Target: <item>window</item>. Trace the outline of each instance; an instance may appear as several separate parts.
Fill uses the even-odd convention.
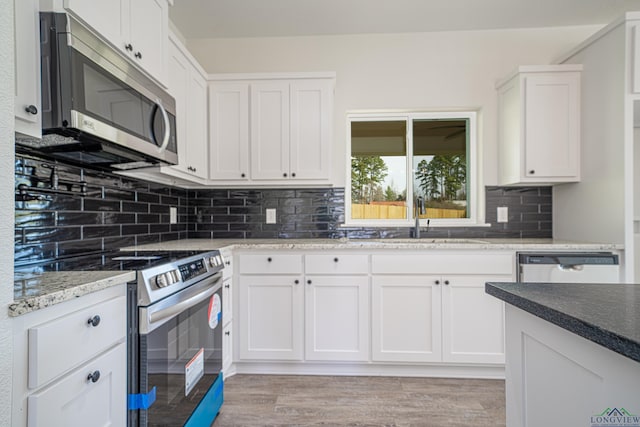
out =
[[[348,116],[348,129],[350,144],[350,178],[346,193],[346,207],[347,223],[351,225],[413,226],[416,214],[424,224],[428,218],[430,225],[471,225],[476,223],[476,112],[455,112],[449,113],[370,114],[353,114]]]

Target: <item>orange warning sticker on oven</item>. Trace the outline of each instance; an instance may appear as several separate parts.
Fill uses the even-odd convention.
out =
[[[214,294],[210,300],[209,304],[208,313],[208,322],[211,329],[215,329],[220,321],[222,314],[222,305],[221,300],[218,294]]]

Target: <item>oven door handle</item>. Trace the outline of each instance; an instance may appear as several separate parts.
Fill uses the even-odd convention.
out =
[[[196,305],[210,297],[216,292],[219,287],[213,286],[208,286],[202,291],[166,308],[155,311],[148,314],[148,322],[145,329],[151,331],[162,324],[189,308]]]

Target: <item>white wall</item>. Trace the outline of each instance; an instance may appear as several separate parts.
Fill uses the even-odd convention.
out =
[[[12,362],[12,324],[7,315],[8,304],[13,301],[13,257],[14,191],[14,86],[13,19],[13,0],[0,0],[0,64],[0,207],[0,241],[6,242],[0,245],[0,299],[0,425],[9,427],[11,418]]]
[[[552,63],[554,59],[577,45],[601,27],[581,27],[455,32],[329,36],[280,38],[212,39],[188,39],[187,47],[209,73],[290,72],[337,71],[334,126],[333,182],[341,187],[345,183],[345,116],[348,111],[378,109],[410,109],[414,110],[459,108],[480,110],[480,142],[482,146],[485,185],[495,185],[497,181],[496,126],[496,102],[495,83],[519,65],[542,64]]]
[[[553,225],[555,238],[579,241],[625,243],[625,204],[624,200],[625,184],[624,110],[625,78],[625,27],[621,25],[568,59],[567,63],[584,64],[581,81],[581,183],[554,186]]]

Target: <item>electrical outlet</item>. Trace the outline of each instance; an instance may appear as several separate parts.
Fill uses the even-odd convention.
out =
[[[177,222],[177,207],[170,207],[169,210],[169,223],[172,224],[176,224]]]
[[[275,224],[276,222],[276,209],[274,208],[268,208],[270,209],[266,209],[266,223],[269,224]]]
[[[507,223],[508,221],[508,207],[497,207],[497,222],[500,223]]]

